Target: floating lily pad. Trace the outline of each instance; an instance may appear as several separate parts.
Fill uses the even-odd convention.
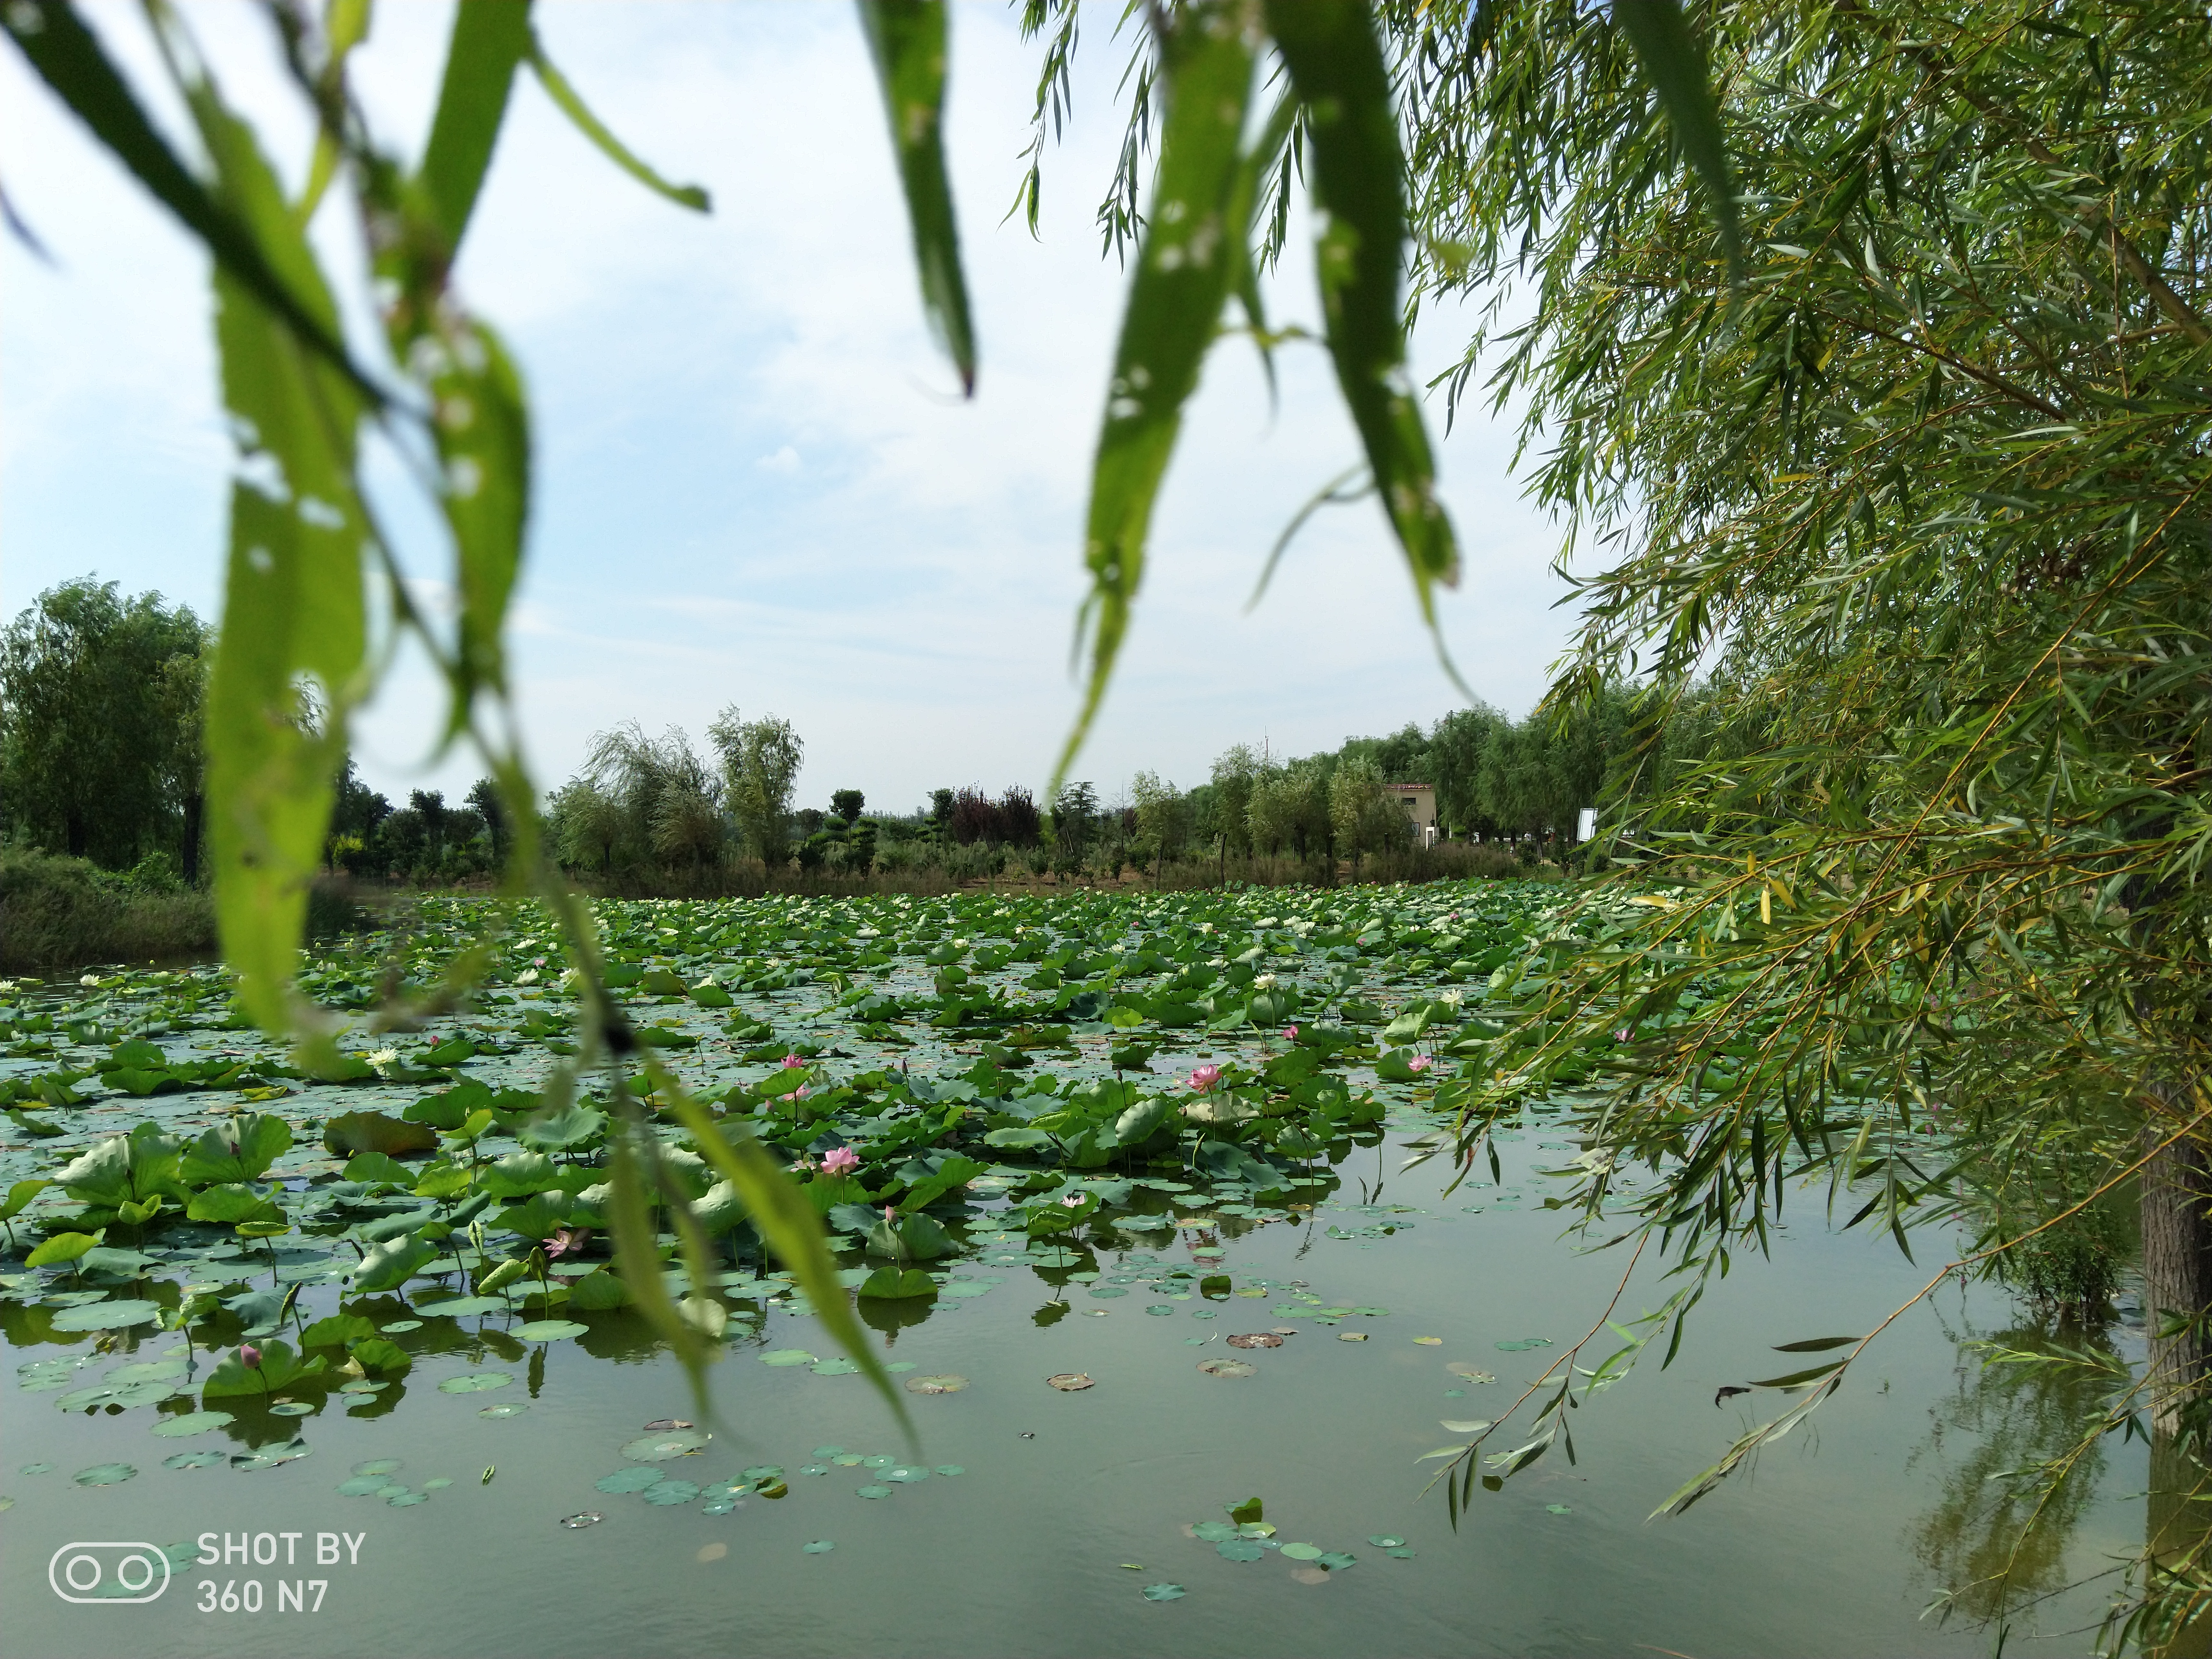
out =
[[[1368,1540],[1371,1546],[1387,1550],[1393,1550],[1403,1547],[1406,1541],[1402,1537],[1385,1534],[1375,1534],[1369,1537]]]
[[[1226,1339],[1228,1346],[1243,1349],[1274,1348],[1283,1346],[1284,1338],[1271,1332],[1232,1334]]]
[[[1249,1362],[1224,1358],[1213,1358],[1199,1362],[1196,1368],[1201,1372],[1212,1376],[1234,1379],[1251,1376],[1256,1373],[1257,1368]]]
[[[215,1430],[233,1420],[233,1414],[218,1411],[202,1411],[166,1419],[153,1425],[150,1433],[161,1437],[186,1437]]]
[[[1445,1367],[1447,1371],[1479,1384],[1494,1383],[1496,1379],[1493,1374],[1466,1362],[1449,1362]]]
[[[217,1451],[179,1452],[164,1460],[163,1467],[175,1470],[196,1468],[219,1466],[227,1461],[226,1454]]]
[[[1095,1386],[1094,1379],[1083,1373],[1062,1373],[1048,1376],[1046,1380],[1048,1386],[1060,1391],[1069,1392],[1085,1390]]]
[[[641,1426],[647,1432],[658,1432],[677,1430],[685,1430],[693,1428],[696,1425],[690,1420],[673,1418],[665,1418],[649,1421]]]
[[[527,1412],[531,1408],[527,1402],[510,1402],[493,1405],[480,1408],[478,1414],[482,1417],[497,1419],[510,1418]]]
[[[1229,1561],[1249,1562],[1262,1559],[1267,1552],[1262,1544],[1255,1540],[1239,1537],[1224,1540],[1216,1545],[1216,1553]]]
[[[355,1476],[340,1484],[335,1490],[342,1495],[355,1497],[375,1495],[382,1492],[388,1483],[383,1475]]]
[[[1190,1528],[1193,1536],[1202,1541],[1217,1542],[1237,1537],[1237,1528],[1234,1523],[1218,1521],[1206,1521],[1196,1523]]]
[[[489,1390],[510,1385],[514,1379],[510,1374],[493,1371],[466,1374],[444,1379],[437,1385],[439,1391],[449,1394],[461,1394]]]
[[[65,1309],[52,1316],[51,1326],[54,1330],[66,1332],[87,1332],[124,1328],[154,1322],[161,1311],[158,1304],[141,1300],[118,1300],[100,1302]]]
[[[811,1555],[829,1553],[836,1549],[836,1545],[833,1540],[815,1540],[802,1545],[802,1553]]]
[[[386,1323],[379,1328],[385,1335],[392,1335],[422,1328],[423,1322],[419,1320],[404,1319]]]
[[[771,1366],[784,1367],[815,1364],[817,1358],[804,1349],[791,1348],[768,1352],[760,1356],[762,1363]]]
[[[272,1415],[292,1417],[302,1417],[313,1414],[317,1408],[314,1405],[307,1402],[286,1401],[275,1403],[268,1408]]]
[[[1534,1337],[1514,1340],[1500,1340],[1494,1345],[1500,1351],[1516,1352],[1553,1346],[1551,1340],[1539,1337]]]
[[[1356,1559],[1348,1553],[1327,1553],[1317,1558],[1317,1565],[1334,1571],[1344,1571],[1356,1565]]]
[[[1146,1315],[1157,1317],[1173,1317],[1178,1310],[1173,1304],[1152,1304],[1147,1306],[1144,1310]]]
[[[670,1461],[701,1450],[711,1439],[709,1433],[694,1429],[685,1429],[640,1437],[625,1443],[621,1449],[622,1454],[638,1464]]]
[[[556,1524],[565,1528],[579,1529],[598,1524],[604,1519],[603,1512],[586,1510],[560,1518]]]
[[[673,1506],[690,1503],[697,1498],[700,1490],[696,1484],[689,1481],[665,1480],[647,1489],[641,1494],[646,1503],[660,1506]]]
[[[75,1483],[82,1486],[90,1487],[116,1485],[135,1478],[139,1471],[134,1467],[126,1463],[112,1462],[94,1466],[81,1470],[73,1477]]]
[[[1129,1294],[1127,1288],[1109,1285],[1095,1285],[1089,1290],[1088,1294],[1091,1298],[1104,1299],[1124,1297]]]
[[[927,1479],[931,1472],[926,1466],[894,1466],[883,1472],[882,1480],[890,1482],[907,1484],[920,1482]]]
[[[935,1473],[940,1476],[953,1477],[963,1475],[966,1473],[965,1467],[955,1464],[936,1465]]]
[[[590,1328],[580,1322],[566,1320],[542,1320],[526,1322],[516,1328],[512,1334],[516,1339],[526,1342],[546,1342],[575,1337],[588,1334]]]
[[[811,1455],[817,1459],[834,1459],[845,1455],[845,1448],[840,1445],[822,1445],[813,1449]]]
[[[891,1467],[896,1460],[886,1455],[873,1455],[862,1458],[860,1466],[872,1469],[881,1469]]]
[[[860,1368],[854,1360],[842,1356],[820,1361],[809,1367],[812,1373],[818,1376],[842,1376],[859,1373]]]
[[[1573,1513],[1571,1506],[1557,1504],[1550,1504],[1546,1506],[1547,1512],[1555,1515],[1565,1515]]]
[[[21,1466],[19,1473],[25,1475],[35,1475],[52,1472],[57,1466],[50,1462],[35,1462]]]
[[[484,1296],[467,1296],[422,1305],[419,1310],[432,1317],[462,1317],[506,1310],[507,1304],[501,1297]],[[387,1326],[383,1328],[388,1332],[398,1327]]]
[[[1339,1332],[1338,1340],[1350,1342],[1365,1342],[1368,1339],[1367,1333]]]
[[[230,1459],[230,1468],[238,1472],[257,1472],[275,1468],[311,1455],[313,1449],[303,1441],[296,1439],[283,1445],[265,1447],[249,1452],[233,1455]]]
[[[969,1386],[969,1378],[957,1374],[934,1374],[909,1377],[903,1385],[907,1391],[919,1395],[933,1395],[957,1392]]]
[[[866,1499],[880,1499],[892,1496],[893,1488],[888,1485],[871,1484],[856,1489],[858,1496]]]
[[[742,1472],[745,1480],[755,1481],[772,1480],[782,1477],[786,1472],[782,1466],[767,1465],[750,1466]]]
[[[1162,1583],[1144,1587],[1141,1592],[1144,1598],[1152,1601],[1167,1601],[1182,1598],[1188,1593],[1183,1586],[1170,1583]]]
[[[1318,1560],[1324,1553],[1319,1547],[1309,1542],[1294,1542],[1281,1546],[1281,1554],[1287,1559],[1304,1561]]]

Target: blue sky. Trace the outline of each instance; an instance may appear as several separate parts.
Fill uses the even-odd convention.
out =
[[[457,276],[465,299],[516,347],[536,405],[539,483],[515,627],[524,728],[538,781],[550,787],[573,771],[592,731],[626,718],[700,732],[725,704],[791,719],[808,746],[800,804],[853,786],[884,809],[909,807],[939,785],[1042,785],[1078,703],[1067,663],[1088,468],[1122,289],[1091,220],[1120,139],[1118,3],[1088,20],[1073,125],[1048,159],[1041,240],[1007,222],[1037,64],[1002,6],[956,9],[948,139],[983,356],[978,397],[964,404],[921,325],[909,246],[864,44],[850,8],[824,4],[540,6],[547,47],[608,124],[666,174],[712,190],[714,214],[690,216],[641,191],[592,151],[524,77]],[[49,584],[90,571],[219,613],[222,501],[232,460],[216,398],[204,261],[9,54],[0,58],[0,150],[9,193],[56,261],[0,244],[0,605],[11,616]],[[1286,348],[1275,410],[1249,345],[1217,347],[1156,515],[1150,574],[1115,686],[1077,772],[1112,798],[1140,768],[1191,784],[1235,741],[1297,754],[1437,715],[1462,701],[1437,665],[1382,518],[1370,501],[1321,514],[1299,539],[1259,609],[1243,607],[1268,545],[1302,501],[1358,454],[1319,349]],[[1509,475],[1514,432],[1474,410],[1440,445],[1444,494],[1465,547],[1467,580],[1443,601],[1445,640],[1474,690],[1516,714],[1536,700],[1571,622],[1550,565],[1559,536]],[[410,153],[427,128],[448,9],[422,0],[381,8],[357,74],[379,132]],[[464,787],[480,770],[465,753],[432,761],[436,689],[404,659],[359,725],[356,752],[379,787]],[[257,10],[186,6],[220,76],[297,177],[307,134],[279,84]],[[1431,307],[1414,344],[1423,380],[1456,358],[1469,319]],[[1275,319],[1313,322],[1316,312],[1301,238],[1273,287]],[[395,510],[409,567],[434,600],[443,553],[416,513]],[[151,66],[135,7],[93,9],[118,55]],[[334,270],[357,264],[345,203],[332,201],[317,227]]]

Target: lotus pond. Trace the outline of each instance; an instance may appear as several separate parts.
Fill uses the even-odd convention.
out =
[[[1926,1279],[1881,1241],[1829,1231],[1819,1200],[1703,1302],[1671,1369],[1651,1358],[1581,1414],[1575,1442],[1449,1518],[1433,1459],[1503,1413],[1607,1308],[1624,1260],[1578,1244],[1547,1201],[1583,1149],[1559,1127],[1563,1102],[1531,1099],[1468,1180],[1419,1154],[1449,1119],[1436,1088],[1480,1054],[1484,999],[1553,927],[1557,886],[1486,884],[1337,891],[601,904],[599,918],[632,1029],[686,1085],[789,1158],[830,1227],[845,1284],[914,1421],[909,1441],[673,1123],[662,1133],[719,1252],[710,1412],[635,1307],[605,1245],[604,1100],[557,1085],[574,1020],[568,965],[532,908],[443,899],[319,957],[304,988],[346,1020],[337,1082],[307,1077],[237,1015],[218,969],[107,972],[6,989],[0,1312],[12,1380],[0,1394],[0,1587],[7,1653],[1975,1653],[1988,1644],[1972,1589],[1948,1623],[1922,1610],[2001,1561],[2009,1511],[1990,1478],[2069,1433],[2082,1402],[1982,1368],[1969,1343],[2039,1340],[1999,1291],[1948,1287],[1885,1336],[1877,1384],[1839,1396],[1804,1432],[1679,1519],[1644,1518],[1751,1419],[1718,1389],[1779,1369],[1775,1344],[1874,1324]],[[2014,1570],[2015,1587],[2062,1592],[2141,1540],[2144,1456],[2112,1446],[2092,1491]],[[374,1022],[378,1006],[432,994],[458,962],[474,988],[401,1033]],[[2033,1615],[2047,1633],[2094,1627],[2102,1601],[2094,1583],[2050,1595]],[[138,1540],[161,1560],[82,1565],[71,1540]],[[1666,1294],[1639,1268],[1621,1316]]]

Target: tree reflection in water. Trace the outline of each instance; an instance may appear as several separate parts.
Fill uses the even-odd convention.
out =
[[[1907,1468],[1942,1463],[1942,1499],[1911,1528],[1911,1542],[1935,1592],[1931,1613],[2000,1625],[2084,1575],[2069,1571],[2069,1546],[2086,1511],[2100,1496],[2111,1441],[2083,1436],[2101,1419],[2116,1378],[2113,1372],[2088,1364],[2031,1364],[1992,1357],[2005,1352],[2111,1356],[2103,1327],[2029,1318],[2007,1329],[1984,1334],[1965,1327],[1953,1333],[1959,1344],[1953,1393],[1932,1408],[1930,1432],[1908,1460]]]

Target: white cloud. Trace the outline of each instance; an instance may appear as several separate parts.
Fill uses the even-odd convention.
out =
[[[791,445],[786,445],[769,454],[762,457],[754,463],[758,469],[787,476],[797,473],[801,464],[798,451]]]

